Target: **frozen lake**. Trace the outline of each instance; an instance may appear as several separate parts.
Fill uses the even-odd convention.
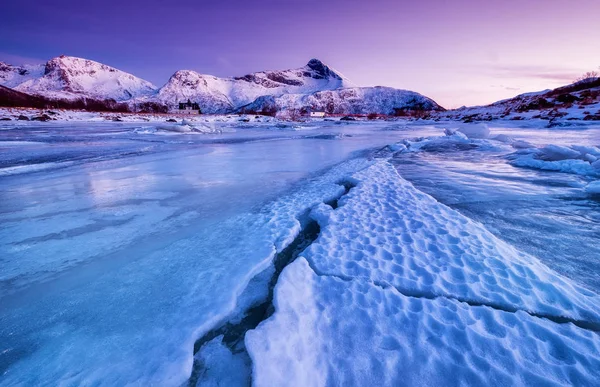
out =
[[[1,327],[0,372],[9,384],[28,376],[31,385],[50,380],[69,379],[78,382],[100,380],[116,384],[134,381],[169,381],[189,373],[194,336],[230,310],[247,279],[272,253],[273,240],[267,227],[270,217],[256,215],[277,198],[302,190],[306,182],[336,164],[372,148],[386,145],[399,137],[396,131],[384,130],[387,125],[333,125],[295,130],[288,128],[247,128],[220,135],[176,135],[149,133],[138,126],[113,124],[101,125],[36,126],[0,131],[0,260]],[[296,209],[287,203],[273,209],[292,218],[306,209],[301,201]],[[328,194],[326,189],[313,194],[316,199]]]
[[[186,380],[192,370],[193,342],[241,306],[238,297],[253,277],[267,268],[276,252],[293,238],[305,212],[316,204],[340,197],[340,177],[355,167],[346,160],[361,160],[385,146],[407,138],[441,135],[441,129],[431,126],[396,123],[367,123],[344,125],[328,122],[301,127],[227,127],[224,134],[199,135],[165,134],[152,131],[150,126],[126,124],[93,124],[33,125],[0,130],[0,385],[37,385],[62,380],[68,385],[103,383],[109,385],[138,384],[178,385]],[[486,226],[496,236],[537,257],[553,269],[589,289],[600,293],[600,201],[582,190],[591,177],[512,166],[506,156],[515,150],[503,145],[497,149],[446,149],[393,155],[392,160],[400,175],[424,192]],[[506,134],[538,145],[553,144],[600,146],[600,128],[540,130],[490,127],[493,134]]]

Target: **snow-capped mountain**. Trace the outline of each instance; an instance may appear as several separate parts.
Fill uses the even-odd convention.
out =
[[[439,111],[445,110],[434,101],[418,93],[410,91],[378,86],[379,87],[358,87],[320,91],[308,94],[287,94],[276,96],[263,96],[239,110],[246,112],[278,112],[294,110],[307,111],[322,111],[334,114],[367,114],[374,113],[379,114],[392,115],[414,110]]]
[[[350,81],[317,59],[311,59],[306,66],[297,69],[277,71],[264,71],[233,78],[221,78],[209,75],[205,75],[189,70],[183,70],[176,72],[151,100],[174,107],[177,102],[189,99],[200,104],[202,111],[208,113],[221,113],[233,110],[249,103],[262,96],[272,95],[297,94],[306,94],[324,90],[330,90],[352,86]]]
[[[44,76],[44,65],[32,65],[14,66],[0,61],[0,85],[11,88],[13,88],[26,81]]]
[[[12,82],[14,88],[19,91],[52,99],[71,100],[83,98],[90,98],[98,100],[105,100],[112,99],[118,101],[124,101],[153,94],[158,90],[154,85],[133,75],[94,61],[80,58],[65,56],[61,56],[52,59],[46,63],[42,73],[32,77],[16,85]]]

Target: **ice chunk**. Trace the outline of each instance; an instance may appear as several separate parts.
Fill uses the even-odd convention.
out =
[[[467,125],[463,125],[458,128],[458,132],[459,131],[464,134],[469,138],[474,139],[487,139],[490,135],[490,131],[487,125],[483,124],[469,124]]]
[[[393,152],[403,152],[407,150],[407,148],[404,144],[400,143],[398,143],[396,144],[388,145],[388,148]]]
[[[168,132],[181,133],[222,133],[222,129],[213,124],[203,123],[195,123],[184,119],[181,124],[163,124],[156,126],[156,130]]]
[[[457,130],[453,129],[445,128],[444,130],[444,134],[448,136],[449,136],[453,135],[456,131]]]
[[[211,386],[245,386],[250,384],[249,375],[247,371],[250,367],[250,362],[247,356],[242,352],[234,353],[222,343],[223,336],[218,336],[204,346],[200,352],[195,356],[195,361],[203,363],[204,374],[197,375],[196,386],[210,387]]]
[[[518,149],[523,149],[532,148],[535,146],[534,145],[526,141],[522,140],[517,140],[510,136],[504,134],[500,134],[491,138],[491,139],[507,144],[511,145],[513,148]]]
[[[542,148],[537,148],[523,149],[507,156],[512,165],[523,167],[545,170],[562,172],[576,174],[586,176],[600,176],[600,164],[598,164],[598,156],[600,153],[600,149],[590,146],[580,146],[576,145],[566,146],[550,144]]]
[[[600,158],[600,148],[592,146],[574,145],[572,145],[571,148],[576,151],[580,152],[581,156],[590,155],[597,157],[595,158]]]
[[[192,131],[192,127],[188,125],[169,125],[163,124],[165,125],[160,125],[156,126],[156,130],[171,132],[186,133],[188,133]]]
[[[411,140],[404,140],[403,143],[406,147],[408,151],[413,152],[425,151],[430,152],[437,152],[460,151],[474,149],[476,148],[484,150],[496,150],[497,146],[489,141],[482,139],[471,139],[459,131],[453,131],[445,130],[445,136],[436,136]]]
[[[526,153],[522,154],[516,154],[508,156],[513,166],[524,167],[544,170],[562,172],[576,174],[586,176],[595,176],[600,175],[600,170],[595,167],[595,163],[594,165],[587,161],[578,159],[566,159],[550,161],[540,159],[536,157],[536,153]]]
[[[575,150],[565,146],[555,145],[551,144],[544,147],[539,150],[538,154],[538,158],[545,161],[557,161],[569,159],[576,159],[580,157],[581,153]]]
[[[534,146],[534,145],[526,141],[522,140],[517,140],[513,142],[512,142],[511,146],[516,149],[524,149],[533,148]]]
[[[600,195],[600,180],[589,183],[585,188],[585,191],[590,194],[595,194]]]
[[[512,137],[504,134],[500,134],[493,137],[491,138],[494,140],[502,142],[509,144],[512,144],[516,140]]]

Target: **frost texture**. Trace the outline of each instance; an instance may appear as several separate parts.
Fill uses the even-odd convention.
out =
[[[345,281],[335,277],[316,275],[305,259],[298,259],[282,273],[276,293],[276,314],[254,331],[249,331],[245,339],[255,365],[253,379],[256,386],[419,386],[476,385],[500,386],[515,385],[594,385],[600,376],[600,340],[597,334],[566,324],[556,324],[547,320],[533,317],[521,311],[510,313],[483,306],[472,306],[444,298],[432,300],[405,296],[393,288],[384,289],[362,280]]]
[[[254,364],[253,379],[257,386],[280,385],[309,386],[336,385],[474,385],[593,384],[600,375],[600,337],[593,331],[600,321],[600,298],[548,269],[535,258],[520,252],[494,236],[483,227],[417,190],[384,161],[353,175],[357,186],[341,199],[337,210],[318,207],[313,214],[322,226],[321,236],[299,259],[284,270],[276,287],[274,303],[276,311],[271,318],[246,335],[246,345]]]

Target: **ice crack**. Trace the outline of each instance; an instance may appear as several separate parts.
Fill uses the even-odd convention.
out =
[[[251,361],[247,353],[244,340],[247,331],[254,329],[263,321],[269,318],[274,312],[273,302],[274,290],[280,275],[284,268],[298,258],[319,236],[321,228],[316,220],[310,219],[309,215],[312,210],[312,207],[299,216],[303,220],[309,219],[303,222],[304,226],[292,242],[274,257],[273,261],[274,271],[268,282],[268,293],[267,298],[236,315],[230,316],[219,326],[209,331],[195,342],[193,352],[195,356],[191,375],[186,384],[188,386],[196,386],[203,378],[209,367],[205,363],[201,356],[198,356],[204,347],[215,339],[222,337],[221,343],[228,348],[232,355],[241,357],[247,369],[246,373],[250,379],[251,371]],[[345,188],[344,192],[336,198],[324,203],[335,209],[339,207],[339,200],[346,195],[357,185],[348,179],[337,183]],[[244,297],[243,293],[240,298]]]
[[[310,267],[316,275],[324,277],[332,277],[346,282],[357,281],[364,281],[383,289],[393,289],[404,296],[413,298],[433,300],[440,299],[445,299],[457,301],[475,307],[483,306],[499,311],[511,313],[523,312],[533,317],[546,319],[558,324],[564,324],[571,323],[578,327],[589,331],[600,332],[600,323],[584,320],[575,319],[567,317],[534,312],[532,311],[498,303],[484,302],[464,298],[450,295],[438,294],[431,292],[416,291],[399,287],[383,281],[374,281],[368,278],[362,277],[353,277],[330,273],[321,272],[315,268],[311,261],[307,260]]]

